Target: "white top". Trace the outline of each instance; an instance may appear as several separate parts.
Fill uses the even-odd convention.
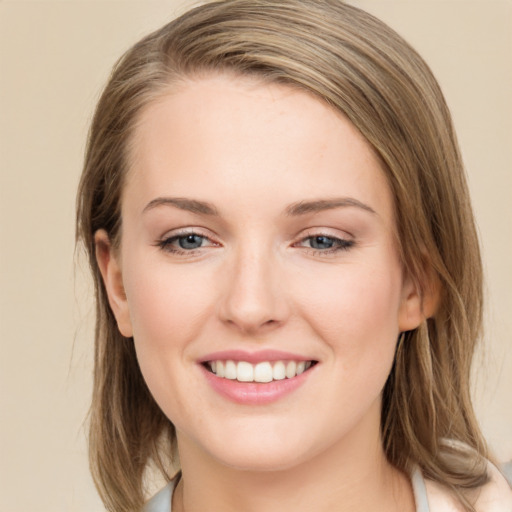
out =
[[[440,484],[429,480],[425,480],[420,470],[416,467],[411,476],[411,480],[416,506],[416,512],[463,512],[462,507],[446,488]],[[490,481],[481,488],[475,505],[477,512],[512,512],[512,490],[503,476],[493,465],[489,463],[489,471]],[[172,494],[177,480],[175,479],[160,491],[146,504],[144,512],[171,512]]]

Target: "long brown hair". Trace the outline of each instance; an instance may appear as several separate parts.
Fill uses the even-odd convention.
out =
[[[97,306],[94,383],[90,428],[90,460],[94,479],[108,511],[140,511],[144,500],[144,473],[151,461],[168,477],[174,454],[174,427],[155,404],[139,369],[132,341],[120,335],[109,305],[95,256],[94,232],[105,229],[114,245],[118,244],[121,223],[120,202],[132,133],[144,107],[168,91],[174,81],[203,74],[223,72],[260,77],[263,81],[284,84],[307,91],[344,114],[365,137],[380,159],[395,201],[399,248],[405,271],[415,280],[420,290],[435,286],[441,291],[437,312],[417,329],[403,334],[397,348],[394,366],[383,391],[382,438],[386,456],[396,467],[408,473],[417,464],[425,476],[449,486],[469,511],[474,510],[464,492],[486,482],[485,461],[487,452],[473,412],[469,390],[470,366],[482,323],[482,267],[465,175],[450,115],[439,86],[424,61],[399,35],[369,14],[336,0],[221,0],[197,7],[138,42],[117,64],[97,106],[90,132],[77,204],[77,238],[86,247],[94,280]]]

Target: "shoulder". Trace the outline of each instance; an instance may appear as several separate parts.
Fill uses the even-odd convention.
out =
[[[174,480],[170,482],[162,489],[156,494],[145,504],[143,512],[171,512],[172,496],[175,484]]]
[[[476,512],[512,512],[512,490],[506,479],[494,465],[490,463],[488,465],[489,482],[475,491],[474,506]],[[425,483],[430,508],[430,512],[464,512],[463,508],[446,487],[441,484],[427,479]]]
[[[505,478],[497,468],[489,462],[488,469],[490,480],[485,486],[483,486],[478,496],[475,507],[478,512],[512,512],[512,489]]]

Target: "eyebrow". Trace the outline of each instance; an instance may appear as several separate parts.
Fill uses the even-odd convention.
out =
[[[291,216],[297,216],[345,207],[355,207],[371,213],[377,215],[375,211],[371,207],[360,201],[354,198],[342,197],[343,198],[323,199],[308,201],[299,201],[288,206],[285,210],[286,215]],[[188,211],[193,213],[214,216],[219,216],[218,210],[210,203],[193,199],[177,197],[159,197],[150,201],[143,209],[143,213],[160,206],[173,206],[182,210]]]
[[[366,204],[354,198],[342,197],[343,198],[324,199],[309,201],[301,201],[294,203],[287,207],[285,211],[287,215],[294,216],[298,216],[343,207],[356,207],[371,213],[377,215],[376,211]]]
[[[149,202],[143,209],[143,213],[153,209],[159,206],[173,206],[182,210],[188,211],[193,213],[214,216],[218,216],[218,211],[213,205],[207,202],[192,199],[176,197],[158,197]]]

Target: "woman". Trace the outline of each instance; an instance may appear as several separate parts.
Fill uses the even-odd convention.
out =
[[[172,482],[145,507],[150,511],[254,510],[509,511],[512,507],[512,491],[491,463],[473,412],[469,391],[470,364],[481,326],[482,275],[479,251],[464,173],[450,116],[440,90],[425,63],[397,34],[367,13],[335,0],[225,0],[198,7],[137,43],[118,63],[98,105],[91,129],[78,203],[78,236],[87,249],[96,286],[97,312],[95,375],[90,436],[91,464],[98,489],[109,511],[142,510],[146,472],[152,463]],[[170,479],[179,456],[180,474]]]

